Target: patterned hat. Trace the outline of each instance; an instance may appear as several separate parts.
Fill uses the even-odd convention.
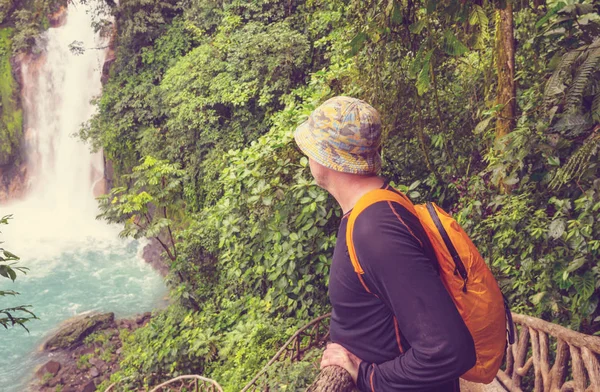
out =
[[[343,96],[338,96],[328,100],[312,112],[308,120],[299,126],[294,133],[295,140],[300,149],[308,156],[320,164],[336,171],[358,174],[375,174],[381,169],[381,159],[379,153],[381,137],[381,124],[378,112],[371,106],[365,102],[355,98]]]

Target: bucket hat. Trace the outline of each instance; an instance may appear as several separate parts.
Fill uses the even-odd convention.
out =
[[[381,169],[381,161],[379,150],[381,139],[381,123],[379,114],[373,107],[364,101],[355,98],[344,96],[338,96],[328,100],[312,112],[307,121],[300,125],[294,133],[295,140],[302,152],[320,164],[333,170],[347,173],[360,174],[375,174]]]

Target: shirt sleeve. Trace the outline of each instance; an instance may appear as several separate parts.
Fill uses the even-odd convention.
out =
[[[373,294],[378,296],[392,311],[397,321],[400,333],[411,347],[391,361],[377,364],[363,362],[360,366],[357,383],[360,391],[404,391],[434,388],[459,377],[476,363],[474,343],[469,332],[439,276],[436,265],[424,251],[422,246],[431,246],[428,240],[423,240],[424,233],[409,229],[415,227],[422,230],[418,219],[398,204],[391,202],[381,202],[364,210],[356,220],[353,236],[356,253],[364,272],[363,279]]]

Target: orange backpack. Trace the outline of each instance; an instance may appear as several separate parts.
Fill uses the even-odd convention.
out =
[[[378,189],[369,192],[360,199],[353,209],[349,217],[346,235],[349,254],[355,271],[358,275],[360,280],[364,282],[361,276],[364,272],[357,258],[352,237],[353,228],[358,215],[369,206],[380,201],[395,201],[418,217],[433,246],[439,265],[440,276],[472,336],[475,345],[476,361],[475,366],[461,376],[464,380],[486,383],[492,382],[500,367],[506,347],[506,326],[508,321],[509,344],[513,343],[513,332],[512,318],[506,302],[494,277],[476,248],[468,236],[455,220],[435,204],[431,203],[415,205],[402,193],[384,189]]]

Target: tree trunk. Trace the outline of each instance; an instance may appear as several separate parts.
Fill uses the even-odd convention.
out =
[[[497,104],[503,105],[501,110],[498,115],[496,125],[496,140],[510,133],[514,127],[514,123],[516,108],[515,58],[515,47],[513,29],[513,9],[510,0],[508,0],[504,9],[499,9],[499,17],[496,36],[497,66],[498,81]]]
[[[338,366],[328,366],[322,370],[312,385],[308,388],[306,392],[351,392],[356,391],[355,385],[349,373],[344,369]]]

